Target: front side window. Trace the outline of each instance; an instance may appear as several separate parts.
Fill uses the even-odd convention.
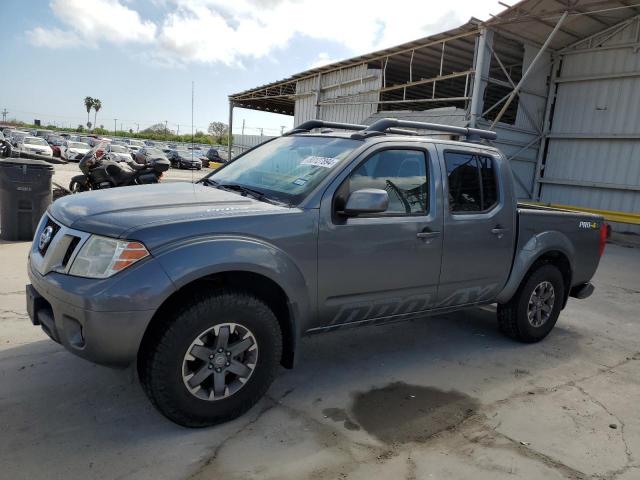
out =
[[[360,189],[373,188],[387,191],[389,198],[389,205],[388,210],[379,215],[424,215],[429,210],[427,160],[424,150],[386,150],[376,153],[355,169],[347,181],[346,192],[341,192],[341,196],[346,199],[350,193]]]
[[[451,213],[481,212],[489,210],[498,202],[498,193],[494,162],[492,158],[471,153],[451,152],[445,152],[445,161],[447,170],[449,193],[449,204]]]

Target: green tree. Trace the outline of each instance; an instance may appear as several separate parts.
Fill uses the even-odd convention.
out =
[[[97,99],[93,99],[93,101],[92,105],[95,113],[94,114],[94,123],[93,121],[94,126],[97,125],[97,114],[98,112],[101,108],[102,107],[101,100]]]
[[[219,138],[226,135],[228,130],[227,124],[220,122],[214,121],[209,124],[208,129],[208,133],[217,138]]]
[[[93,104],[94,100],[92,97],[88,96],[84,98],[84,102],[85,108],[87,112],[87,126],[90,130],[90,121],[89,116],[90,112],[93,107]]]

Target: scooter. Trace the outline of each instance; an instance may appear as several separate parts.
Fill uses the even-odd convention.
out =
[[[125,186],[158,183],[162,177],[164,172],[170,168],[170,162],[166,159],[161,158],[148,160],[145,164],[140,164],[134,161],[119,162],[111,158],[106,151],[104,143],[99,143],[87,153],[79,163],[79,168],[83,174],[75,176],[70,180],[69,191],[72,193]]]

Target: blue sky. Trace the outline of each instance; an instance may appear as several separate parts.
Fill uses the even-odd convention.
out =
[[[3,0],[0,52],[4,64],[0,78],[0,110],[7,108],[8,117],[28,121],[38,118],[45,122],[76,126],[87,121],[82,98],[89,96],[100,98],[103,106],[96,122],[112,130],[116,117],[118,129],[141,128],[167,120],[169,128],[187,133],[191,128],[191,81],[195,83],[195,129],[204,130],[210,121],[228,121],[227,95],[286,77],[316,65],[387,47],[457,26],[473,16],[484,19],[502,9],[494,0],[451,0],[444,2],[409,0],[382,1],[345,0],[120,0]],[[234,111],[234,132],[245,119],[248,133],[277,134],[281,126],[292,127],[292,117],[240,109]]]

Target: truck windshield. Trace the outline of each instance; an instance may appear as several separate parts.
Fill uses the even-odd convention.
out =
[[[217,185],[240,185],[261,192],[266,196],[292,204],[298,203],[314,188],[344,159],[362,143],[358,141],[344,138],[304,136],[286,136],[271,141],[245,154],[208,177],[209,182],[213,180]]]

